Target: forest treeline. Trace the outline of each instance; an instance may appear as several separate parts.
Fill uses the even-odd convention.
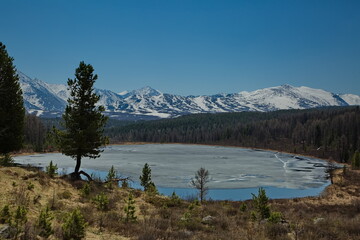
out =
[[[110,143],[133,142],[176,143],[205,144],[271,149],[278,151],[282,151],[333,159],[339,162],[349,162],[355,151],[360,149],[360,107],[336,107],[330,108],[299,110],[284,110],[264,113],[258,112],[225,113],[217,114],[200,114],[188,115],[176,118],[132,123],[110,119],[105,129],[105,133],[110,139]],[[25,119],[25,150],[44,151],[54,151],[54,146],[49,133],[53,126],[61,128],[60,119],[42,119],[32,115],[27,115]]]
[[[303,110],[286,110],[262,113],[258,112],[225,113],[217,114],[199,114],[183,116],[178,118],[143,122],[117,127],[113,126],[104,130],[110,138],[112,143],[127,142],[181,143],[202,144],[209,144],[270,149],[314,156],[316,157],[333,159],[339,162],[349,162],[354,152],[360,148],[360,111],[358,107],[339,107]]]

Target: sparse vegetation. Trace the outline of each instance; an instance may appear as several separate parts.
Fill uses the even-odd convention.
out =
[[[51,160],[49,164],[46,168],[46,173],[52,178],[57,175],[57,172],[58,168],[56,164],[55,166]]]
[[[0,181],[4,189],[3,193],[0,197],[0,223],[14,226],[17,221],[17,239],[34,239],[38,237],[53,239],[129,239],[207,239],[254,239],[273,240],[342,239],[357,240],[360,233],[358,226],[360,209],[360,174],[358,170],[347,169],[343,176],[343,169],[335,169],[334,174],[334,182],[321,196],[298,199],[284,199],[272,200],[267,198],[265,190],[261,189],[254,195],[254,199],[240,202],[234,201],[204,201],[201,205],[199,200],[189,201],[181,199],[174,193],[169,197],[158,195],[152,195],[147,192],[126,188],[116,187],[110,190],[105,183],[81,181],[77,182],[69,181],[57,177],[49,178],[47,174],[39,175],[37,170],[29,170],[13,168],[0,168]],[[35,186],[31,191],[27,188],[29,181]],[[91,187],[86,198],[83,193],[87,187]],[[28,201],[41,194],[37,202]],[[107,209],[104,203],[104,198],[108,199]],[[55,205],[51,208],[52,201]],[[11,186],[14,181],[15,187]]]

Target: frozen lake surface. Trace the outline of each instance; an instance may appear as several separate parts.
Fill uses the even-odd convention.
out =
[[[224,199],[241,200],[251,198],[251,193],[256,193],[258,187],[265,187],[269,196],[273,198],[287,198],[317,195],[328,185],[325,172],[327,164],[324,160],[297,156],[275,152],[231,147],[176,144],[147,144],[143,145],[112,145],[105,148],[100,158],[94,159],[83,158],[82,169],[89,172],[96,172],[103,178],[112,165],[123,176],[130,176],[134,182],[133,186],[138,187],[139,176],[145,163],[149,164],[152,170],[152,179],[161,193],[170,195],[174,190],[183,197],[195,194],[195,190],[191,188],[189,182],[194,177],[195,171],[202,167],[208,170],[210,174],[210,181],[207,185],[210,189],[208,197],[215,199]],[[65,171],[69,173],[75,168],[75,161],[69,157],[57,153],[14,157],[17,163],[46,167],[51,160],[59,166],[59,172]]]

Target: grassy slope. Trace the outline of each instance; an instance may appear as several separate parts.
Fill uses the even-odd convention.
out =
[[[53,223],[55,234],[51,238],[56,239],[61,237],[61,224],[65,213],[79,207],[88,223],[86,239],[215,239],[359,239],[360,233],[359,225],[360,221],[360,173],[348,170],[347,176],[343,176],[342,170],[337,170],[333,185],[329,186],[321,196],[297,199],[270,200],[271,210],[281,212],[285,221],[278,224],[272,224],[251,220],[252,201],[246,201],[247,211],[240,210],[241,202],[220,201],[216,202],[207,202],[201,206],[185,201],[175,202],[166,197],[146,194],[138,190],[118,188],[110,189],[99,183],[93,183],[91,195],[86,198],[82,197],[80,190],[84,182],[69,182],[65,179],[57,178],[51,179],[45,174],[36,170],[29,170],[17,167],[0,167],[0,184],[1,188],[0,201],[0,209],[6,204],[10,204],[12,212],[19,205],[25,205],[29,209],[28,222],[30,226],[35,224],[41,210],[50,205],[54,216]],[[135,196],[136,206],[137,223],[124,223],[124,201],[130,192]],[[104,192],[109,198],[109,211],[99,211],[91,199],[100,192]],[[209,215],[215,218],[209,223],[205,224],[201,222],[202,218]],[[33,183],[33,188],[27,188]]]

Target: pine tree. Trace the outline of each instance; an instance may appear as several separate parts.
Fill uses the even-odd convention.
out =
[[[53,231],[51,221],[53,218],[50,212],[49,207],[46,207],[45,210],[41,210],[38,220],[37,225],[40,231],[39,235],[42,237],[47,238],[55,232]]]
[[[104,106],[95,106],[101,97],[95,93],[93,86],[98,76],[93,74],[94,69],[91,65],[80,62],[79,66],[76,70],[74,79],[68,79],[68,85],[71,97],[69,99],[63,117],[65,130],[61,131],[57,130],[58,144],[62,153],[73,158],[76,162],[76,166],[73,175],[74,178],[79,178],[80,174],[79,170],[81,165],[81,160],[83,157],[98,158],[102,151],[99,147],[109,142],[103,134],[105,124],[108,118],[102,114]],[[86,175],[90,180],[91,178],[88,174],[81,172]]]
[[[155,188],[155,184],[151,181],[151,169],[147,163],[146,162],[142,170],[142,174],[139,179],[140,179],[141,183],[140,181],[141,186],[145,187],[144,188],[144,191],[148,191],[151,188]]]
[[[255,207],[258,213],[261,220],[264,219],[266,219],[270,217],[270,209],[268,203],[268,197],[267,197],[265,189],[261,188],[259,188],[258,193],[258,195],[252,194]]]
[[[22,93],[19,82],[19,78],[16,72],[16,68],[13,64],[13,58],[9,56],[4,45],[0,41],[0,153],[5,154],[12,151],[19,150],[22,146],[25,111],[23,103]]]
[[[125,222],[135,222],[137,218],[135,215],[136,210],[135,209],[135,201],[132,194],[130,193],[128,198],[125,201],[124,211],[126,215],[125,216]]]

